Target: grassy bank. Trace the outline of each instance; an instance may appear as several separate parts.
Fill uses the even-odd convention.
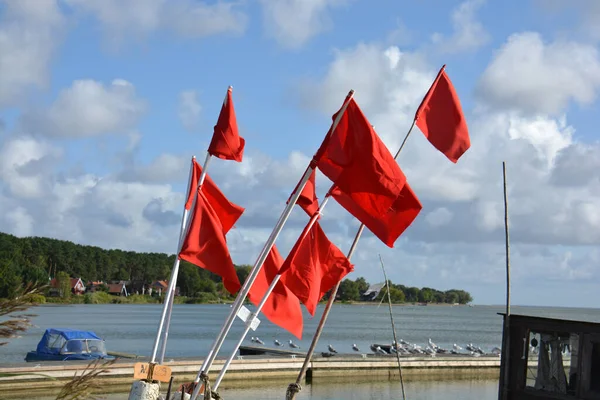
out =
[[[47,303],[54,304],[162,304],[165,296],[131,295],[126,297],[122,296],[114,296],[104,292],[96,292],[94,293],[88,293],[78,296],[70,296],[69,298],[53,297],[45,297],[40,294],[36,300],[38,304],[43,304]],[[184,296],[175,296],[175,304],[215,304],[229,302],[220,300],[215,296],[209,296],[192,298]]]

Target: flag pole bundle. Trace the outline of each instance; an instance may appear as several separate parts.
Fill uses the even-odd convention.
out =
[[[445,65],[443,65],[416,112],[410,127],[394,157],[396,161],[416,124],[432,145],[454,163],[470,148],[470,140],[467,125],[462,110],[458,96],[450,80],[445,72]],[[289,385],[286,392],[286,400],[293,400],[301,388],[301,384],[337,294],[342,281],[338,281],[331,293],[298,376],[295,382]],[[361,220],[361,224],[358,229],[347,255],[348,261],[351,259],[365,227],[365,222]],[[381,239],[373,229],[369,227],[372,232]]]
[[[177,256],[172,269],[157,333],[153,347],[151,359],[151,364],[156,364],[159,344],[161,345],[159,363],[163,364],[166,348],[174,298],[180,263],[182,256],[182,250],[189,245],[190,228],[197,216],[199,194],[207,178],[207,169],[212,156],[240,162],[242,158],[245,142],[243,138],[239,137],[232,98],[232,87],[229,85],[221,110],[205,160],[203,167],[199,166],[194,156],[191,162],[188,183],[186,200],[183,213],[177,250]],[[226,200],[214,183],[209,179],[208,197],[222,203]],[[236,221],[244,210],[240,207],[230,204],[229,209],[217,207],[219,211],[229,211],[229,217],[233,217],[237,214]],[[188,218],[191,210],[193,210],[192,219]],[[227,230],[233,225],[233,220]]]
[[[206,399],[211,393],[211,391],[208,373],[237,315],[242,307],[244,302],[264,263],[272,249],[277,238],[288,218],[293,208],[316,167],[313,160],[308,166],[285,207],[278,221],[258,257],[251,271],[240,290],[231,308],[230,313],[220,331],[194,381],[194,389],[189,400],[195,400],[199,393],[202,386],[204,387],[204,395]],[[341,111],[335,119],[325,139],[326,142],[339,123],[343,113],[351,102],[354,93],[351,89],[342,107]],[[252,315],[248,322],[249,324],[255,316]],[[202,385],[199,384],[202,379]]]

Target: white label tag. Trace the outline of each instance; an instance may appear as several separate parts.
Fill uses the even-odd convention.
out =
[[[257,317],[252,318],[253,314],[252,313],[247,307],[243,306],[242,306],[238,312],[237,315],[245,324],[250,326],[250,328],[254,331],[256,330],[260,323],[260,321]],[[253,319],[250,321],[251,318]]]

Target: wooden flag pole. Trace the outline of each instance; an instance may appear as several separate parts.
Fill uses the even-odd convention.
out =
[[[499,397],[500,400],[506,399],[508,395],[508,391],[509,375],[508,370],[510,366],[508,362],[510,351],[510,305],[511,301],[510,297],[511,293],[510,266],[510,250],[509,229],[508,206],[507,186],[506,167],[506,163],[502,162],[503,176],[503,189],[504,211],[505,239],[506,273],[506,313],[504,317],[502,344],[501,369]]]
[[[383,260],[380,253],[379,257],[384,277],[387,290],[387,294],[390,316],[393,334],[393,338],[394,342],[393,344],[397,359],[398,366],[399,370],[399,376],[400,380],[403,399],[406,400],[406,396],[405,391],[402,371],[399,351],[398,350],[398,344],[395,326],[393,317],[392,304],[389,283],[385,269]]]
[[[213,387],[213,391],[217,390],[230,364],[251,328],[251,322],[261,311],[268,298],[274,289],[281,276],[282,275],[277,274],[262,298],[255,312],[249,318],[244,331],[229,357],[222,368],[217,378]],[[304,231],[308,233],[318,219],[329,200],[331,191],[335,186],[334,184],[323,200],[318,209],[309,221]]]
[[[260,253],[249,275],[246,279],[233,305],[230,313],[223,326],[219,335],[215,341],[194,381],[195,385],[194,390],[189,400],[195,400],[199,393],[201,386],[198,384],[202,379],[205,392],[205,398],[212,393],[208,377],[208,373],[240,309],[266,258],[288,218],[301,193],[315,168],[312,161],[311,161],[297,187],[283,211],[280,218]],[[354,94],[354,90],[350,90],[339,113],[336,117],[326,138],[335,130],[342,116]]]
[[[321,334],[338,291],[341,284],[340,280],[332,290],[329,298],[324,310],[320,321],[300,371],[297,377],[296,382],[289,384],[286,393],[286,400],[293,400],[302,388],[301,383],[304,377]],[[361,224],[357,231],[355,237],[347,254],[347,259],[351,260],[365,227],[365,225]],[[404,138],[402,143],[399,149],[395,155],[393,160],[397,160],[415,125],[417,119],[415,119]]]
[[[160,321],[158,327],[157,333],[153,347],[151,359],[150,363],[152,364],[156,363],[156,358],[159,344],[163,330],[163,326],[165,321],[171,299],[171,291],[174,291],[175,283],[177,277],[179,265],[179,259],[177,256],[172,269],[167,292],[165,294],[164,303]],[[179,252],[183,238],[183,233],[184,233],[189,213],[189,211],[184,207],[181,221],[180,232],[178,243],[177,252]],[[190,165],[187,189],[186,190],[186,200],[189,196],[191,181],[194,165],[195,156],[193,156]]]

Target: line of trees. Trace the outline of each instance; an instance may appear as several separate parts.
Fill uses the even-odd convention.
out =
[[[168,280],[175,256],[162,253],[142,253],[118,250],[107,250],[93,246],[79,245],[68,241],[39,237],[20,238],[0,232],[0,298],[13,298],[18,286],[31,282],[47,284],[50,278],[59,277],[62,283],[66,275],[75,278],[81,278],[84,283],[91,281],[134,281],[150,283],[156,280]],[[177,284],[180,289],[180,294],[190,298],[190,302],[216,302],[234,299],[224,288],[220,277],[182,260]],[[418,288],[395,284],[391,284],[390,292],[393,302],[398,303],[407,302],[468,303],[472,301],[470,294],[461,290],[451,290],[444,292],[429,288]],[[369,287],[369,283],[362,277],[355,280],[346,279],[341,283],[337,298],[342,301],[361,301],[362,295]],[[252,266],[239,264],[236,269],[239,278],[242,283],[249,274]],[[385,292],[383,289],[373,301],[380,301]]]

